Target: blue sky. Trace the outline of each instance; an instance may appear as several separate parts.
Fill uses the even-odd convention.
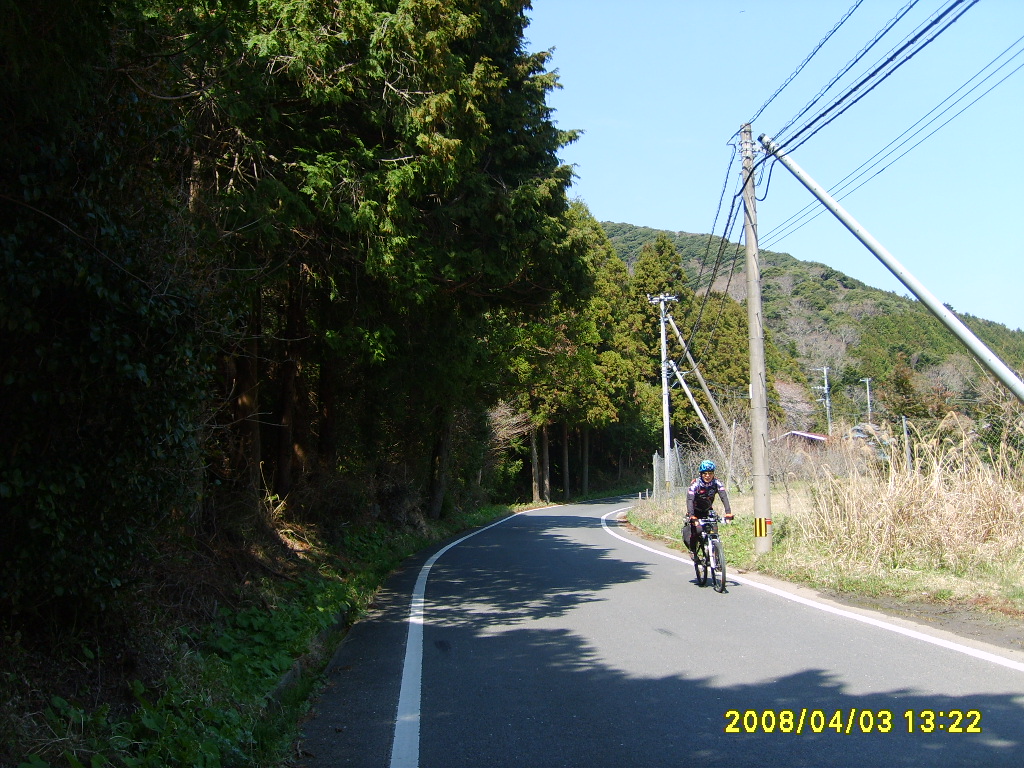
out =
[[[549,98],[558,126],[585,132],[560,155],[577,169],[573,195],[582,199],[597,219],[694,233],[710,233],[724,184],[727,201],[738,189],[738,163],[728,172],[733,137],[830,31],[857,0],[535,0],[527,35],[529,50],[555,49],[550,68],[558,71],[562,87]],[[1024,68],[1014,74],[907,155],[839,202],[940,300],[956,310],[1024,329],[1024,238],[1018,233],[1024,103]],[[819,183],[830,188],[917,122],[1024,35],[1024,0],[980,0],[963,17],[840,117],[791,153],[794,160]],[[767,235],[814,200],[783,166],[776,165],[758,208],[759,232],[765,247],[832,266],[875,287],[910,295],[906,288],[827,211],[779,241]],[[753,134],[775,136],[910,0],[865,0],[753,124]],[[870,68],[951,0],[921,0],[818,106]],[[920,139],[1023,63],[1023,53],[932,125],[915,131]],[[1024,48],[1022,41],[1000,63]],[[715,231],[722,235],[724,210]]]

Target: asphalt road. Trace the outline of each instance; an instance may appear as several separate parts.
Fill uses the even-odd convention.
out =
[[[731,573],[727,594],[696,586],[692,567],[667,547],[638,538],[616,524],[617,513],[630,502],[619,499],[524,512],[409,561],[388,583],[372,615],[352,628],[328,669],[328,686],[305,728],[300,766],[357,766],[361,768],[441,768],[683,766],[895,766],[1024,765],[1024,654],[988,647],[875,614],[835,606],[806,591],[774,587]]]

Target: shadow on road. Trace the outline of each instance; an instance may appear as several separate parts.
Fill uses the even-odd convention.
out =
[[[678,673],[652,676],[628,673],[607,664],[605,649],[592,647],[582,634],[554,624],[576,608],[597,608],[613,588],[647,579],[651,565],[627,560],[606,545],[581,543],[580,531],[602,526],[595,517],[556,513],[531,516],[530,524],[502,526],[501,535],[472,538],[439,559],[430,575],[424,640],[421,767],[543,766],[888,766],[1021,765],[1024,761],[1024,706],[1016,693],[939,697],[896,686],[883,693],[859,695],[825,669],[810,669],[745,685],[723,682],[730,664],[756,666],[756,658],[728,660],[716,655],[715,635],[725,629],[709,625],[706,612],[674,631],[638,626],[632,654],[645,654],[654,632],[678,646]],[[349,657],[340,652],[330,676],[333,688],[325,699],[305,766],[387,766],[394,717],[395,683],[402,670],[398,660],[373,654],[373,643],[391,642],[406,631],[408,589],[418,566],[400,575]],[[966,729],[980,722],[969,711],[980,712],[981,734],[948,732],[951,724]],[[1007,670],[1008,689],[1024,688],[1024,675]],[[800,658],[800,627],[793,627],[791,653]],[[884,648],[878,648],[877,665],[889,664]],[[935,729],[929,733],[927,712],[935,713]],[[706,589],[712,604],[721,597]],[[751,638],[752,657],[758,638]]]

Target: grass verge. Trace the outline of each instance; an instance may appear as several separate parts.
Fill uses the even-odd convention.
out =
[[[819,483],[791,484],[772,488],[773,547],[769,553],[758,555],[754,552],[752,495],[731,494],[735,524],[719,527],[730,568],[755,571],[840,595],[956,605],[1018,618],[1024,617],[1024,566],[1018,545],[1024,524],[1020,511],[1020,496],[1009,483],[974,480],[973,494],[982,486],[990,491],[989,510],[983,524],[972,524],[972,516],[964,515],[958,499],[935,501],[937,482],[916,472],[914,478],[879,478],[856,474]],[[685,517],[685,500],[677,499],[665,502],[641,501],[629,512],[629,522],[645,533],[670,540],[670,546],[682,549],[680,533]],[[879,487],[886,489],[887,507],[866,505],[863,500],[879,497]],[[899,496],[897,489],[919,490],[917,501]],[[963,491],[954,486],[954,495]]]

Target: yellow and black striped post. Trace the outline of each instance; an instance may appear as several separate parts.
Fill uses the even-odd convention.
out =
[[[771,526],[772,522],[770,518],[760,517],[754,518],[754,544],[755,554],[764,554],[771,551],[772,545],[772,535]]]

